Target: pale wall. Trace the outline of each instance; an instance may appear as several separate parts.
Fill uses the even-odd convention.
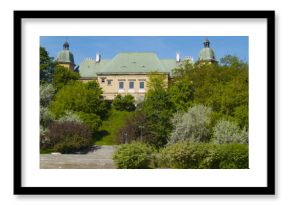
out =
[[[124,95],[129,94],[133,96],[134,96],[135,100],[141,100],[144,98],[145,94],[148,90],[148,86],[149,76],[145,74],[128,74],[126,75],[100,75],[96,78],[99,84],[103,91],[103,95],[106,100],[112,100],[116,97],[115,96],[119,94]],[[120,91],[119,88],[119,81],[124,81],[124,90]],[[144,80],[145,88],[142,90],[139,89],[139,83]],[[134,81],[134,89],[129,89],[129,83],[130,81]],[[82,79],[81,78],[82,82],[86,82],[90,80],[88,79]],[[112,84],[108,86],[108,80],[112,80]],[[168,78],[165,78],[165,83],[167,86],[168,82]],[[106,82],[102,82],[102,78],[104,78]]]

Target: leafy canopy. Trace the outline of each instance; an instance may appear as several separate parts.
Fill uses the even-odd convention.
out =
[[[105,102],[101,98],[102,91],[97,82],[93,81],[86,83],[76,81],[64,86],[55,96],[55,100],[52,102],[50,107],[52,111],[56,116],[58,118],[65,113],[66,110],[71,110],[77,112],[91,113],[96,114],[102,117],[105,117],[107,112],[107,106]]]

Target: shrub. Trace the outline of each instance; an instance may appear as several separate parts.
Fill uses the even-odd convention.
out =
[[[184,141],[175,144],[169,145],[161,150],[159,156],[159,166],[162,167],[168,168],[187,169],[195,169],[199,168],[199,163],[207,156],[208,148],[209,144],[196,144],[192,142],[188,141]]]
[[[46,129],[55,119],[55,117],[53,113],[49,111],[50,110],[46,107],[40,107],[40,125],[44,128],[42,129]]]
[[[87,125],[75,122],[71,122],[67,121],[65,122],[55,122],[50,125],[48,129],[49,130],[44,136],[44,138],[46,142],[46,144],[42,144],[42,148],[53,148],[57,151],[58,151],[62,153],[71,153],[85,149],[92,145],[92,134],[89,129]]]
[[[74,112],[70,110],[66,110],[64,115],[56,121],[61,122],[71,122],[82,123],[82,121],[77,113]]]
[[[191,169],[244,169],[248,168],[248,145],[240,144],[223,144],[221,145],[217,144],[199,143],[195,143],[187,141],[183,141],[175,144],[169,145],[161,150],[158,156],[158,166],[162,168],[168,168]]]
[[[83,123],[87,125],[90,128],[92,132],[96,133],[101,125],[102,125],[102,120],[101,122],[100,116],[97,116],[99,115],[93,113],[89,113],[79,112],[78,114]]]
[[[44,107],[48,107],[48,106],[52,99],[55,93],[55,89],[52,84],[41,84],[40,87],[40,105]]]
[[[122,144],[123,143],[131,143],[129,142],[140,140],[141,132],[140,126],[144,126],[144,128],[145,128],[146,120],[146,119],[143,113],[137,112],[130,117],[126,120],[125,126],[120,129],[118,133],[117,140],[118,138],[118,143]],[[143,140],[147,141],[146,140],[149,134],[146,131],[146,129],[142,129],[142,134]]]
[[[113,107],[117,110],[124,111],[124,110],[129,111],[134,111],[135,109],[134,101],[134,97],[133,96],[128,94],[129,95],[121,96],[119,93],[114,99],[112,105],[113,103]]]
[[[208,140],[210,132],[209,131],[208,127],[210,123],[211,108],[202,105],[198,105],[193,107],[189,108],[187,112],[183,114],[178,112],[174,114],[172,121],[174,128],[169,138],[169,143],[174,143],[180,141],[186,140],[190,140],[196,142],[204,142]]]
[[[244,169],[248,168],[248,145],[240,144],[222,144],[220,145],[215,145],[209,150],[208,155],[200,164],[199,168],[226,169]]]
[[[240,130],[239,126],[236,123],[228,121],[222,120],[220,120],[215,126],[213,129],[213,142],[217,144],[232,143],[239,143],[244,144],[248,143],[248,133],[246,129]]]
[[[150,162],[151,162],[151,158],[153,151],[152,147],[146,144],[139,142],[132,142],[134,143],[121,145],[115,153],[113,157],[113,159],[116,164],[118,168],[127,169],[149,168]]]

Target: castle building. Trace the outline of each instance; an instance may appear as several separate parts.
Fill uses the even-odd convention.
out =
[[[149,75],[154,72],[154,73],[166,76],[165,80],[165,84],[168,84],[168,80],[172,75],[173,69],[178,67],[183,61],[188,61],[194,64],[192,56],[188,56],[183,59],[181,59],[179,51],[176,53],[175,58],[161,59],[153,52],[121,52],[111,59],[102,59],[100,54],[96,52],[96,59],[89,58],[80,63],[78,71],[79,71],[81,77],[81,81],[86,82],[92,80],[97,80],[102,89],[104,99],[108,100],[112,100],[119,94],[124,95],[129,94],[134,96],[135,100],[143,100],[146,92],[148,91],[148,87]],[[59,64],[72,69],[75,67],[73,54],[69,50],[69,45],[67,41],[63,44],[63,50],[59,52],[57,59]],[[218,62],[215,59],[215,55],[213,49],[209,47],[210,43],[207,38],[204,43],[204,47],[199,54],[198,62],[205,63],[205,62],[212,63]]]
[[[210,41],[206,38],[203,44],[204,44],[204,48],[202,48],[199,54],[198,62],[201,63],[217,63],[214,51],[211,47],[210,49]]]
[[[69,50],[69,44],[66,40],[65,43],[63,45],[63,50],[59,52],[56,60],[59,64],[60,65],[64,67],[68,68],[72,70],[74,70],[75,65],[74,61],[74,57],[72,53]]]

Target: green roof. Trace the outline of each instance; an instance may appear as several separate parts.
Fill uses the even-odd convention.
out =
[[[81,77],[96,77],[97,73],[111,61],[109,60],[102,59],[98,64],[95,60],[91,59],[87,59],[82,62],[81,63],[79,67],[79,72]]]
[[[208,47],[206,47],[202,49],[201,50],[199,54],[199,59],[200,61],[204,61],[215,60],[216,59],[215,56],[213,49]]]
[[[59,52],[57,57],[57,61],[60,63],[70,63],[74,64],[74,57],[72,53],[68,50],[63,50]]]
[[[179,65],[176,62],[175,58],[169,59],[159,59],[156,53],[150,52],[123,52],[118,54],[111,60],[105,60],[101,59],[101,61],[97,62],[91,59],[87,59],[80,64],[79,71],[81,77],[95,77],[99,74],[125,74],[132,73],[136,74],[141,73],[150,73],[155,71],[163,73],[171,73],[172,69],[176,68]]]

